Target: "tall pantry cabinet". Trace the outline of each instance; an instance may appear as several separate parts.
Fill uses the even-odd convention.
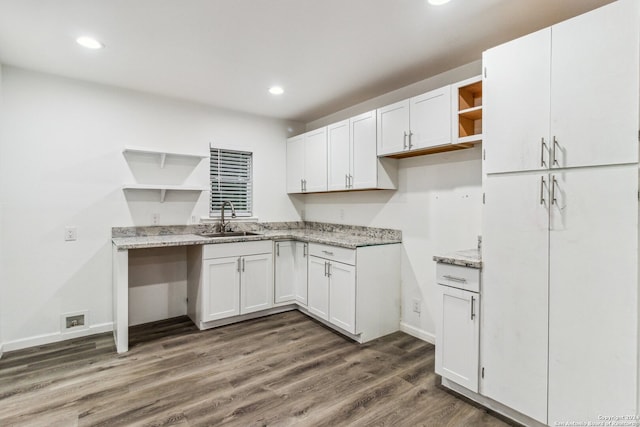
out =
[[[484,102],[485,200],[483,219],[483,289],[480,393],[549,426],[566,421],[598,421],[600,416],[639,414],[640,406],[638,387],[638,156],[640,53],[640,6],[638,0],[619,0],[596,10],[489,50],[484,55],[485,77],[483,81]]]

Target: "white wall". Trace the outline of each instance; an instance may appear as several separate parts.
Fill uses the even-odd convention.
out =
[[[397,191],[377,191],[305,195],[305,219],[309,220],[401,229],[403,233],[403,254],[401,264],[402,292],[402,313],[403,329],[429,340],[434,340],[436,304],[435,264],[432,260],[432,255],[476,247],[481,228],[482,186],[481,147],[471,149],[399,160],[399,183]],[[312,129],[452,83],[480,74],[482,64],[478,61],[371,100],[307,124],[307,129]],[[419,299],[421,307],[420,316],[411,310],[413,299]]]
[[[122,184],[147,176],[121,153],[124,145],[132,145],[179,151],[207,153],[209,141],[223,147],[242,147],[254,152],[255,196],[254,211],[261,221],[300,220],[298,210],[285,191],[285,140],[288,126],[299,132],[300,124],[231,112],[202,105],[28,71],[5,65],[3,69],[3,121],[0,130],[0,192],[1,197],[0,238],[4,249],[0,263],[2,284],[0,321],[5,351],[63,338],[59,335],[61,313],[89,310],[89,321],[94,331],[110,329],[112,320],[110,232],[112,226],[149,225],[152,213],[158,213],[162,224],[185,224],[195,215],[206,216],[208,194],[195,195],[168,194],[165,203],[160,203],[157,192],[123,193]],[[132,277],[134,287],[159,285],[142,270],[154,268],[138,262]],[[184,183],[208,185],[208,166],[205,159]],[[78,240],[70,243],[62,240],[66,225],[77,226]],[[171,301],[171,280],[164,279],[162,300]],[[161,254],[156,256],[175,258],[176,254]]]
[[[1,230],[0,231],[0,357],[2,357],[3,351],[3,343],[2,322],[3,304],[4,300],[3,295],[4,284],[3,265],[2,259],[3,259],[3,242]],[[3,126],[2,116],[3,118],[3,108],[2,85],[2,66],[0,63],[0,130]],[[4,199],[2,191],[0,186],[0,224],[2,224],[2,213],[3,209]],[[2,167],[2,162],[0,159],[0,170]]]

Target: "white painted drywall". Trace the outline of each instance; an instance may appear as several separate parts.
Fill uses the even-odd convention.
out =
[[[0,358],[2,357],[3,351],[2,315],[3,311],[3,307],[5,299],[3,297],[4,282],[3,265],[3,235],[1,227],[0,230]],[[3,108],[2,85],[2,64],[0,64],[0,130],[3,126]],[[0,188],[0,224],[2,224],[2,214],[4,202],[4,199],[1,187]],[[3,167],[1,146],[2,144],[0,139],[0,171]]]
[[[0,321],[5,351],[60,339],[60,313],[88,310],[92,330],[107,330],[112,322],[111,267],[111,226],[150,225],[152,213],[158,213],[162,224],[186,224],[193,215],[207,215],[208,194],[204,193],[197,198],[192,195],[168,194],[166,203],[159,203],[159,193],[152,191],[125,195],[121,186],[143,176],[135,165],[130,165],[121,152],[125,144],[177,151],[207,153],[210,141],[222,147],[246,148],[254,152],[254,211],[261,221],[300,220],[295,200],[285,194],[285,141],[290,126],[296,133],[303,125],[223,110],[202,105],[3,66],[3,121],[0,130],[0,191],[2,206],[0,232],[3,249],[0,270],[3,283]],[[140,290],[142,285],[164,290],[165,296],[157,295],[157,300],[176,301],[175,296],[168,293],[172,286],[166,278],[156,283],[135,267],[133,311],[146,294]],[[205,159],[183,182],[196,185],[208,185],[208,166]],[[78,240],[70,243],[63,240],[64,226],[77,226]],[[145,319],[176,311],[172,308],[152,313],[144,312]],[[177,270],[184,269],[184,257],[172,264]]]
[[[397,191],[374,191],[305,195],[305,219],[309,220],[401,229],[403,233],[403,255],[401,261],[402,295],[402,320],[404,329],[428,340],[434,340],[436,303],[435,264],[432,260],[432,255],[476,247],[477,237],[481,232],[482,196],[482,173],[481,150],[480,146],[471,149],[399,160],[399,183]],[[392,92],[307,124],[308,131],[436,88],[480,74],[482,64],[478,61]],[[421,311],[419,315],[411,311],[414,298],[420,301]]]

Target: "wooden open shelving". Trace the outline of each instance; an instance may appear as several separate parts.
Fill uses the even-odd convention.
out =
[[[466,143],[481,142],[482,138],[482,81],[480,76],[479,76],[460,83],[457,89],[458,93],[455,110],[457,114],[458,122],[456,138],[458,143]]]

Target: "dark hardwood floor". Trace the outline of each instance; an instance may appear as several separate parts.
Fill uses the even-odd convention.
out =
[[[361,346],[344,338],[296,311],[201,332],[185,317],[130,328],[130,352],[120,355],[116,354],[111,333],[7,353],[0,360],[0,426],[108,426],[133,425],[166,426],[172,425],[195,426],[229,425],[242,426],[290,425],[303,426],[501,426],[509,424],[437,387],[439,380],[434,373],[434,346],[399,332]]]

